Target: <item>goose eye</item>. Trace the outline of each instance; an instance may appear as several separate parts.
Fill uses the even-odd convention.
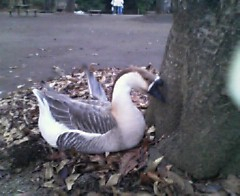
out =
[[[144,80],[149,83],[153,82],[149,80],[151,79],[147,77],[144,77]]]

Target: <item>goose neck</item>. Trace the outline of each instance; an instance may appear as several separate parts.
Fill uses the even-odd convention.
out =
[[[133,104],[131,98],[130,94],[131,90],[131,88],[126,82],[122,80],[118,80],[115,85],[114,87],[112,100],[112,104],[116,106],[120,106],[121,107],[125,105],[126,106],[131,105]]]

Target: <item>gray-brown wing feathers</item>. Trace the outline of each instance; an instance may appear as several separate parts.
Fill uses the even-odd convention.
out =
[[[79,130],[82,130],[88,132],[101,133],[105,133],[110,130],[114,127],[116,126],[116,122],[109,109],[104,107],[80,103],[82,104],[71,103],[73,104],[69,107],[70,115],[73,124],[75,124]]]
[[[105,145],[101,142],[100,137],[102,136],[87,139],[87,138],[80,134],[76,132],[68,132],[61,134],[58,138],[57,142],[57,146],[62,150],[70,149],[74,149],[79,152],[88,153],[100,153],[104,152],[103,145]]]
[[[66,125],[70,129],[76,129],[92,133],[105,133],[111,129],[116,126],[116,122],[110,110],[110,103],[101,103],[97,101],[75,101],[71,100],[68,96],[60,94],[50,91],[45,91],[44,93],[49,105],[51,113],[55,120]]]

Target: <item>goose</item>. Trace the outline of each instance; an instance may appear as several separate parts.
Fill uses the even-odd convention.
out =
[[[137,67],[131,67],[123,70],[117,75],[113,88],[112,97],[112,101],[110,102],[103,96],[102,100],[97,99],[81,100],[72,99],[68,96],[45,88],[43,90],[33,89],[33,93],[37,98],[39,109],[39,115],[38,124],[41,135],[46,140],[48,144],[55,148],[62,150],[73,149],[81,153],[96,154],[107,152],[116,152],[129,149],[134,147],[140,142],[143,137],[145,129],[145,121],[142,112],[139,111],[131,99],[130,93],[132,89],[144,91],[164,102],[166,102],[158,87],[163,85],[163,81],[160,77],[153,74],[144,69]],[[99,85],[93,75],[94,74],[88,73],[88,81],[90,85],[95,83],[98,87]]]

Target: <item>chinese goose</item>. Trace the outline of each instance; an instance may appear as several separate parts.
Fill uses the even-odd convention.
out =
[[[154,75],[146,70],[135,67],[131,67],[120,72],[116,79],[113,90],[112,102],[96,100],[75,100],[70,98],[66,95],[60,94],[52,90],[45,89],[41,91],[36,89],[32,90],[37,98],[39,106],[39,119],[38,123],[40,131],[43,137],[51,146],[56,147],[62,150],[74,148],[76,150],[80,152],[93,154],[91,153],[115,152],[131,148],[137,145],[143,137],[145,128],[145,121],[143,115],[132,102],[130,94],[131,89],[142,90],[150,94],[163,101],[165,100],[160,93],[158,86],[162,86],[163,82],[159,76]]]

